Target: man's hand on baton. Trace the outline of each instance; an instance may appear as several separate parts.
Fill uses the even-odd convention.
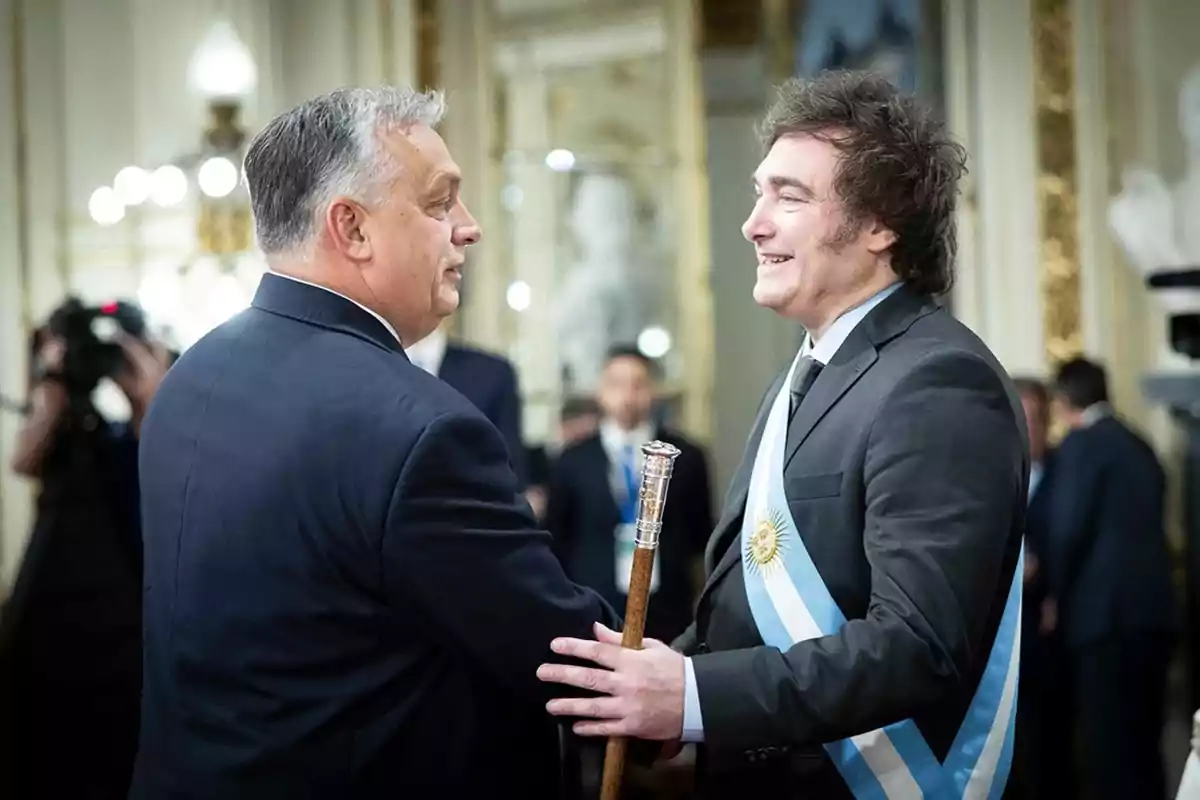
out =
[[[582,688],[605,696],[585,698],[563,698],[550,701],[546,707],[552,715],[585,718],[572,726],[577,735],[602,737],[617,736],[654,740],[677,740],[682,732],[685,687],[684,656],[657,640],[646,638],[640,651],[621,647],[622,635],[596,622],[596,641],[569,638],[555,639],[550,646],[557,654],[595,663],[604,668],[595,668],[544,663],[537,672],[539,680]]]

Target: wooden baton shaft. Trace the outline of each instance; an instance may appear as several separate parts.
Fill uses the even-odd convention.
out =
[[[642,645],[654,563],[655,549],[637,546],[634,552],[621,646],[632,649],[640,649]],[[625,737],[612,736],[607,740],[602,780],[601,800],[618,800],[623,782],[626,753],[628,741]]]

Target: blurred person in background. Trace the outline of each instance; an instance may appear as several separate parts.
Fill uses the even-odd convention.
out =
[[[12,469],[39,482],[35,523],[0,630],[4,690],[13,693],[2,724],[10,726],[12,767],[3,780],[21,797],[123,798],[127,796],[137,741],[141,667],[141,550],[137,464],[138,436],[142,419],[173,357],[164,347],[146,340],[140,311],[127,303],[90,308],[73,299],[63,304],[33,337],[30,410],[19,431]],[[105,419],[92,402],[93,391],[105,376],[112,379],[127,399],[132,417],[126,422]],[[106,340],[95,334],[109,322]]]
[[[601,415],[597,431],[565,448],[552,467],[548,495],[547,526],[555,537],[555,548],[573,579],[600,592],[623,615],[633,554],[637,505],[643,459],[642,446],[656,439],[674,444],[681,452],[675,461],[654,573],[645,635],[667,641],[682,633],[690,621],[701,572],[704,547],[714,525],[708,464],[703,450],[681,433],[653,423],[652,413],[656,392],[655,366],[650,359],[633,347],[617,347],[609,352],[596,392]]]
[[[523,490],[531,484],[531,477],[522,432],[522,404],[516,370],[507,358],[456,342],[450,341],[444,327],[440,326],[428,336],[405,350],[412,362],[427,372],[440,378],[472,402],[497,429],[505,440],[513,470]]]
[[[559,452],[592,436],[599,426],[602,412],[598,403],[591,397],[571,397],[564,403],[560,412],[559,433]]]
[[[1069,674],[1061,645],[1060,632],[1055,629],[1052,604],[1047,602],[1048,592],[1044,565],[1046,550],[1051,533],[1049,516],[1054,488],[1055,452],[1048,440],[1050,424],[1050,396],[1045,384],[1034,378],[1018,377],[1014,379],[1024,409],[1029,437],[1031,459],[1025,539],[1024,591],[1021,626],[1021,666],[1017,696],[1019,719],[1016,745],[1024,757],[1014,760],[1013,797],[1025,799],[1068,800],[1073,796],[1071,759],[1063,755],[1072,752],[1073,721]]]
[[[560,408],[557,436],[553,442],[528,446],[526,450],[531,484],[526,491],[526,497],[539,520],[544,523],[547,507],[547,493],[554,467],[561,452],[568,447],[593,435],[599,423],[600,411],[593,397],[568,397]]]
[[[1053,384],[1053,404],[1070,431],[1057,450],[1043,562],[1051,598],[1046,603],[1048,625],[1057,628],[1068,657],[1083,747],[1087,798],[1164,798],[1166,791],[1161,747],[1168,665],[1182,621],[1173,590],[1164,523],[1166,482],[1163,470],[1151,446],[1116,415],[1109,401],[1106,371],[1100,364],[1079,357],[1060,366]]]

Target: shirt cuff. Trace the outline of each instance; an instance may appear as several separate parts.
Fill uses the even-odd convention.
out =
[[[681,742],[704,742],[704,735],[700,703],[691,658],[685,658],[685,692],[683,726],[681,738]]]

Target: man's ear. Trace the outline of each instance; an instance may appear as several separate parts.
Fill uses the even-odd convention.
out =
[[[372,254],[371,242],[365,226],[366,212],[361,205],[350,199],[339,197],[330,204],[325,215],[325,227],[333,248],[349,260],[358,262],[369,260]]]
[[[886,251],[895,244],[897,237],[893,231],[877,220],[872,220],[867,230],[866,247],[873,254],[878,255]]]

